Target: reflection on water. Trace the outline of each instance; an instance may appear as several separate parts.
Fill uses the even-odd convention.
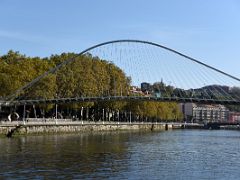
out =
[[[240,163],[239,159],[240,155],[240,131],[220,131],[180,130],[178,131],[148,132],[111,132],[87,134],[39,136],[32,136],[20,137],[9,139],[4,138],[0,139],[0,175],[2,178],[23,179],[42,179],[46,178],[71,179],[96,178],[135,179],[238,179],[240,174],[239,167]]]

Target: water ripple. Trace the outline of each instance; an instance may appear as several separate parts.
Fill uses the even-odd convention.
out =
[[[239,169],[240,163],[239,159],[240,155],[240,131],[204,131],[196,130],[192,131],[182,130],[178,131],[146,132],[113,132],[66,135],[38,136],[29,136],[10,139],[0,139],[0,176],[4,179],[103,179],[238,179],[240,174]]]

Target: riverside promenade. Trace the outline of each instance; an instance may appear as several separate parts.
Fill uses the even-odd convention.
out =
[[[26,119],[26,121],[0,121],[0,135],[5,135],[10,137],[13,135],[39,134],[62,133],[80,132],[99,131],[105,131],[128,130],[148,130],[150,131],[159,130],[178,129],[183,128],[186,126],[190,126],[198,128],[201,126],[199,124],[187,123],[165,122],[123,122],[101,121],[74,121],[70,119],[37,119]]]

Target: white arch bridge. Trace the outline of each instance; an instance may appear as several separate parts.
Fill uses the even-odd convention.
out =
[[[81,52],[62,62],[17,90],[12,94],[6,97],[0,101],[1,106],[12,106],[25,105],[66,103],[87,102],[114,101],[150,101],[177,102],[181,103],[190,102],[205,104],[219,104],[240,105],[240,93],[237,91],[240,86],[240,79],[189,56],[167,47],[156,43],[138,40],[117,40],[103,43],[93,46]],[[71,93],[61,93],[69,88],[67,84],[64,86],[56,85],[55,91],[52,96],[48,97],[44,95],[44,88],[40,96],[34,96],[32,92],[48,77],[54,75],[56,79],[61,79],[63,72],[65,78],[71,77],[71,82],[74,82],[74,88],[71,89]],[[90,74],[93,78],[90,80],[94,86],[94,91],[92,87],[84,89],[88,80],[81,79],[84,73],[84,64],[89,67],[83,59],[91,61]],[[99,69],[95,69],[98,62],[102,62]],[[100,76],[105,73],[104,77]]]

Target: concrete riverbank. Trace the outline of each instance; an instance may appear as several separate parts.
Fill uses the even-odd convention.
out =
[[[99,121],[96,122],[92,121],[74,121],[67,119],[57,119],[59,120],[51,119],[47,119],[43,120],[41,119],[32,121],[34,120],[29,119],[28,121],[15,121],[11,122],[7,121],[0,121],[0,135],[5,136],[33,134],[39,134],[62,133],[80,132],[95,131],[105,131],[128,130],[145,130],[150,131],[159,130],[178,129],[182,127],[182,125],[177,123],[167,123],[145,122],[121,122]]]

